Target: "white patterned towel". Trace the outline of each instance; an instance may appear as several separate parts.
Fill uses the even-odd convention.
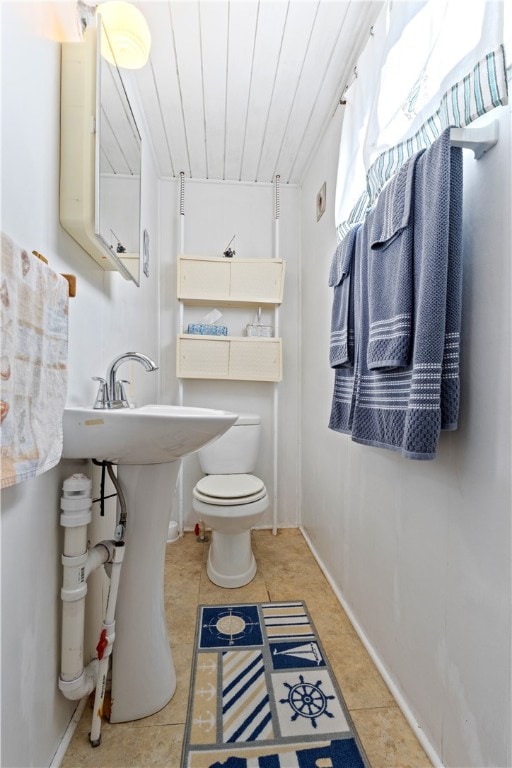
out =
[[[62,276],[55,273],[44,263],[18,246],[2,232],[1,239],[1,281],[0,285],[1,339],[0,367],[1,389],[0,399],[1,437],[1,488],[35,477],[50,469],[59,462],[62,452],[62,415],[66,398],[67,380],[68,324],[68,283]]]

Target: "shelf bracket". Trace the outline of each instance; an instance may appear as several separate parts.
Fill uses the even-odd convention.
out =
[[[452,146],[470,149],[474,152],[475,159],[479,159],[498,142],[498,121],[496,120],[486,126],[469,128],[450,128],[450,138]]]

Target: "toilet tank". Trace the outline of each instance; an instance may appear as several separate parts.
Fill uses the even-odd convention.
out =
[[[241,414],[233,425],[220,437],[197,452],[202,471],[207,474],[227,474],[248,473],[252,472],[256,464],[258,454],[261,428],[261,421],[259,415],[247,414]]]

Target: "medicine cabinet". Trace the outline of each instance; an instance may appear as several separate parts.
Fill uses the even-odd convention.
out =
[[[61,80],[61,160],[60,183],[60,220],[63,227],[104,270],[117,271],[138,285],[140,278],[141,139],[119,69],[105,60],[100,54],[101,24],[98,18],[98,26],[91,25],[86,28],[81,43],[62,43]]]

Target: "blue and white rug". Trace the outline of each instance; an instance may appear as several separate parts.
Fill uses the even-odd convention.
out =
[[[304,602],[295,601],[283,603],[259,603],[199,607],[190,696],[181,768],[368,768],[368,763],[356,738],[347,709]]]

